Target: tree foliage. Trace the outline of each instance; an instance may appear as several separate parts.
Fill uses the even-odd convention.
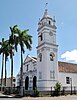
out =
[[[60,95],[61,89],[62,86],[60,82],[57,82],[55,85],[54,90],[55,88],[55,94],[56,96]]]

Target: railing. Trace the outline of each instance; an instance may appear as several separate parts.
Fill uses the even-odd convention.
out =
[[[60,93],[61,95],[70,94],[77,94],[77,86],[73,86],[72,88],[72,92],[71,89],[71,87],[62,87]],[[11,92],[16,94],[19,93],[20,89],[20,87],[12,87],[14,88],[8,87],[1,87],[0,85],[0,91],[2,91],[8,94],[12,93]],[[49,88],[51,87],[44,88],[46,87],[39,87],[41,90],[42,91],[38,90],[38,87],[37,89],[40,93],[52,95],[54,95],[55,91],[54,87]],[[31,88],[30,86],[28,90],[25,90],[24,86],[23,88],[24,94],[32,94],[33,90],[32,86]],[[12,89],[12,90],[11,91],[11,89]],[[46,90],[45,91],[45,89],[46,89]]]

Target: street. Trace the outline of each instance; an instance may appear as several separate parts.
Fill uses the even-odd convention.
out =
[[[77,96],[75,95],[66,95],[68,96],[64,96],[54,97],[38,97],[32,98],[34,97],[29,97],[17,98],[0,98],[0,100],[77,100]]]

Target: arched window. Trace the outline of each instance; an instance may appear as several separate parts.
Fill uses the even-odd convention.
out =
[[[49,24],[50,26],[51,22],[49,19]]]
[[[41,63],[42,60],[42,54],[40,52],[39,57]]]
[[[50,54],[50,61],[54,61],[54,57],[55,55],[52,51]]]
[[[43,40],[43,36],[42,32],[40,36],[39,34],[40,40],[41,42]]]
[[[26,69],[28,72],[28,67],[29,67],[27,64],[27,69]]]
[[[42,33],[40,36],[40,39],[42,42],[43,38]]]
[[[39,72],[39,79],[42,79],[42,72]]]

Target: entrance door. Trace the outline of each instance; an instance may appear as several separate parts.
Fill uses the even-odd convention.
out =
[[[28,90],[29,84],[29,77],[27,76],[25,80],[25,90]]]
[[[37,86],[36,84],[37,78],[35,75],[33,78],[33,89],[34,91]]]

